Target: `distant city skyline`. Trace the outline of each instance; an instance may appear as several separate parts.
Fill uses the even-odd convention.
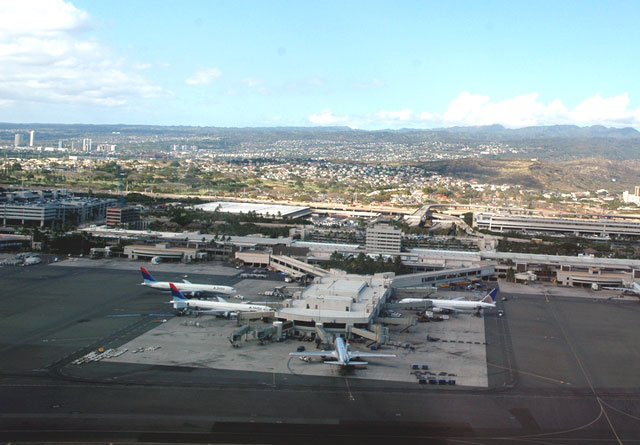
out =
[[[553,124],[598,125],[640,128],[640,56],[640,10],[636,2],[507,2],[384,2],[380,1],[328,2],[241,1],[235,2],[193,1],[151,1],[28,0],[0,2],[0,122],[184,125],[231,127],[310,126],[348,126],[367,130],[501,124],[509,128]]]

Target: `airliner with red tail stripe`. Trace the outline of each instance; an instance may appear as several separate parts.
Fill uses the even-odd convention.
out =
[[[177,288],[174,283],[170,283],[170,288],[172,292],[172,298],[173,307],[181,313],[200,313],[218,315],[222,315],[228,317],[232,314],[236,314],[240,312],[273,312],[274,310],[267,306],[248,303],[234,303],[228,302],[221,298],[215,301],[192,299],[187,299]]]
[[[236,290],[234,287],[221,285],[198,284],[183,280],[183,283],[175,283],[175,285],[181,292],[195,295],[199,293],[226,294],[235,294]],[[158,290],[171,291],[170,282],[165,282],[157,281],[149,272],[146,268],[142,267],[140,269],[143,279],[143,283],[140,284]]]

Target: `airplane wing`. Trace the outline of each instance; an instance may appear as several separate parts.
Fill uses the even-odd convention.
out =
[[[311,357],[315,356],[320,357],[329,357],[333,355],[333,351],[326,351],[322,350],[324,351],[302,352],[292,352],[288,355],[293,356],[304,356]]]
[[[188,309],[192,312],[196,313],[205,314],[222,314],[233,313],[234,311],[227,310],[213,309],[190,309],[192,308]]]
[[[452,307],[443,305],[438,305],[440,306],[434,306],[433,311],[433,312],[437,312],[438,310],[443,311],[448,311],[458,313],[463,312],[463,311],[457,308]]]
[[[353,351],[349,352],[351,358],[363,358],[384,357],[396,357],[396,355],[394,354],[375,353],[367,352]],[[353,362],[349,361],[351,362],[349,363],[355,363]]]
[[[192,284],[191,282],[185,279],[181,280],[186,284]]]
[[[632,287],[611,287],[603,286],[602,289],[611,290],[615,290],[625,292],[629,292],[635,294],[640,294],[640,285],[634,282]]]

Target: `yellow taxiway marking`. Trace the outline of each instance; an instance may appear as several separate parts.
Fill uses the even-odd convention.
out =
[[[567,384],[569,383],[562,380],[561,380],[548,377],[533,373],[514,369],[512,368],[502,366],[491,363],[487,363],[488,366],[492,366],[498,368],[507,370],[521,374],[526,375],[545,380],[561,384]]]

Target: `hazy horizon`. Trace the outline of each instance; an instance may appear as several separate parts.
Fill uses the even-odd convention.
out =
[[[548,125],[608,126],[640,128],[640,87],[635,79],[639,69],[637,24],[640,10],[633,1],[606,5],[594,2],[537,2],[533,4],[502,1],[484,4],[468,1],[448,3],[406,1],[397,6],[384,2],[314,3],[241,1],[232,3],[200,1],[179,2],[60,0],[27,0],[0,3],[0,121],[105,124],[112,122],[137,122],[133,125],[241,127],[283,127],[342,126],[367,130],[424,129],[500,124],[508,128]]]

